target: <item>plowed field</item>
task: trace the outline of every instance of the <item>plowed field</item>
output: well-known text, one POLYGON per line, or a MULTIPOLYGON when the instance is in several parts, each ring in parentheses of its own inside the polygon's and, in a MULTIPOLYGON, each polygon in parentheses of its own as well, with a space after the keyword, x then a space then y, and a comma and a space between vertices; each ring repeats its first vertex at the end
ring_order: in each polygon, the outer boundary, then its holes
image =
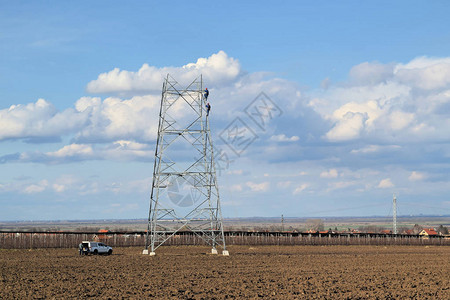
POLYGON ((0 299, 47 298, 61 298, 142 299, 146 298, 169 299, 227 299, 231 298, 300 299, 388 299, 393 298, 434 299, 450 299, 450 247, 368 246, 261 246, 257 247, 231 246, 229 257, 208 254, 210 249, 203 247, 161 247, 154 257, 141 255, 142 248, 115 248, 112 256, 79 256, 76 249, 0 250, 0 299))

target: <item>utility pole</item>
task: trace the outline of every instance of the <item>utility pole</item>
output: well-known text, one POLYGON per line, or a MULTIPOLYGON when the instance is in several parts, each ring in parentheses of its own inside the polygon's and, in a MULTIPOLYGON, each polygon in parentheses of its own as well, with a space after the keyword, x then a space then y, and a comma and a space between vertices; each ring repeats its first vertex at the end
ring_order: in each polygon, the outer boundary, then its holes
POLYGON ((281 218, 281 231, 284 232, 284 217, 282 213, 281 218))
POLYGON ((222 246, 222 255, 229 255, 225 245, 219 191, 218 187, 209 119, 206 107, 206 98, 203 92, 203 83, 201 75, 185 88, 181 87, 179 83, 168 74, 163 84, 159 117, 158 135, 156 144, 146 243, 143 254, 155 255, 155 251, 163 244, 179 232, 189 231, 202 239, 212 247, 211 254, 218 254, 216 246, 222 246))

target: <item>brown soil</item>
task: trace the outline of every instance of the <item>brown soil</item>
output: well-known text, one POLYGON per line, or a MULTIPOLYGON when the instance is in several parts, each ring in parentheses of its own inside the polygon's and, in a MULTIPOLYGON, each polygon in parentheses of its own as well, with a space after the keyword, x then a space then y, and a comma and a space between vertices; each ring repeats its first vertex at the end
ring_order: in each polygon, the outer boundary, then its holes
POLYGON ((203 247, 161 247, 153 257, 141 254, 142 248, 116 248, 112 256, 79 256, 76 249, 0 250, 0 299, 47 298, 87 298, 91 297, 119 299, 123 298, 196 299, 257 298, 274 299, 388 299, 392 298, 433 299, 450 299, 450 247, 370 246, 265 246, 254 247, 236 246, 229 247, 230 257, 209 255, 210 249, 203 247))

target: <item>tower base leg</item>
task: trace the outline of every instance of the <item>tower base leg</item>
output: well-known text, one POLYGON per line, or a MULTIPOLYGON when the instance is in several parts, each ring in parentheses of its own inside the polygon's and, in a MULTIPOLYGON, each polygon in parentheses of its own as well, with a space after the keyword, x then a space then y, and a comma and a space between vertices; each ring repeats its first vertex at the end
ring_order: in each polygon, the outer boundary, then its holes
POLYGON ((229 256, 229 252, 227 250, 223 250, 222 253, 223 256, 229 256))
POLYGON ((211 254, 218 254, 218 253, 217 249, 213 248, 211 250, 211 254))
POLYGON ((148 253, 148 249, 144 249, 142 253, 144 255, 148 255, 149 251, 148 253))

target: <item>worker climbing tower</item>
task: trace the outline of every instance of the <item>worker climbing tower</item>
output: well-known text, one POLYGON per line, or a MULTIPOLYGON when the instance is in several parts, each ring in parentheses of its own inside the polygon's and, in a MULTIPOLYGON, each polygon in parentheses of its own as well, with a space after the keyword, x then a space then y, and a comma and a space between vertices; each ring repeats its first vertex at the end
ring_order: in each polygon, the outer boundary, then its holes
POLYGON ((212 247, 212 253, 217 254, 217 246, 223 247, 222 255, 228 255, 225 244, 218 186, 214 158, 213 147, 209 125, 209 118, 206 107, 207 103, 203 90, 203 84, 201 75, 184 88, 172 77, 168 74, 163 83, 153 174, 146 244, 143 254, 155 255, 155 250, 178 233, 189 231, 202 239, 212 247))

